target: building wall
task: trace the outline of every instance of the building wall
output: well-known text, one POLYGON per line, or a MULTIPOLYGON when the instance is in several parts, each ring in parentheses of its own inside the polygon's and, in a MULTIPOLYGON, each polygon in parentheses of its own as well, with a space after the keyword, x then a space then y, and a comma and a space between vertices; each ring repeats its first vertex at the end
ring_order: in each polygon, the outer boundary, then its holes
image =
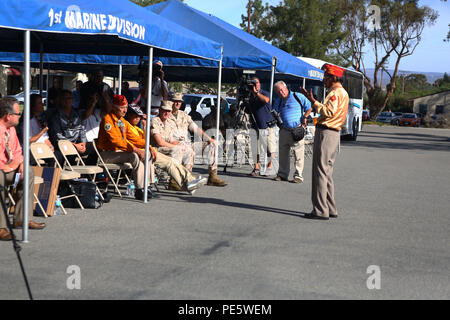
POLYGON ((413 109, 415 113, 420 113, 421 111, 420 105, 427 105, 427 114, 432 115, 436 114, 436 106, 440 105, 444 107, 443 113, 450 113, 450 91, 445 91, 447 92, 443 92, 436 94, 427 96, 414 99, 413 109))

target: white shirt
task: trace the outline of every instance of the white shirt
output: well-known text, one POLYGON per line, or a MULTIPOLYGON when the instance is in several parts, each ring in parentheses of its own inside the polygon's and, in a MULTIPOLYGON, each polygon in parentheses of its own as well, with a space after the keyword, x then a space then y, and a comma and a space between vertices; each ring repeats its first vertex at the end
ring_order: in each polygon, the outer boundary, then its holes
POLYGON ((88 142, 91 142, 98 138, 99 128, 100 123, 102 118, 101 117, 101 110, 99 109, 95 109, 93 114, 88 118, 85 120, 83 120, 82 124, 84 125, 86 132, 86 137, 88 142))
MULTIPOLYGON (((34 116, 30 121, 30 137, 32 137, 40 133, 42 129, 37 120, 34 116)), ((38 143, 44 143, 49 137, 48 132, 46 132, 35 142, 38 143)))
MULTIPOLYGON (((151 102, 153 107, 160 107, 162 100, 163 102, 163 97, 161 93, 161 78, 160 80, 159 76, 153 85, 152 90, 152 102, 151 102)), ((166 81, 164 79, 164 83, 163 81, 166 91, 167 93, 168 91, 168 86, 166 81)))

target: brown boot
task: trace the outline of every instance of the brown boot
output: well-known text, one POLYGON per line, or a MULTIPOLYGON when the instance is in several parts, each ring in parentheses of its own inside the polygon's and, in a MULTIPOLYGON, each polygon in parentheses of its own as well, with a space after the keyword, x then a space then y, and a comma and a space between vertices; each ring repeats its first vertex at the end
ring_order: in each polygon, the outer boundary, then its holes
POLYGON ((1 241, 5 241, 12 240, 12 236, 11 235, 5 228, 1 228, 0 231, 0 239, 1 241))
POLYGON ((168 189, 168 190, 175 191, 182 191, 182 189, 178 184, 172 177, 169 182, 168 189))
POLYGON ((215 186, 222 187, 226 186, 228 183, 222 180, 217 177, 217 169, 215 170, 211 170, 210 168, 209 173, 209 175, 207 185, 211 186, 215 186))

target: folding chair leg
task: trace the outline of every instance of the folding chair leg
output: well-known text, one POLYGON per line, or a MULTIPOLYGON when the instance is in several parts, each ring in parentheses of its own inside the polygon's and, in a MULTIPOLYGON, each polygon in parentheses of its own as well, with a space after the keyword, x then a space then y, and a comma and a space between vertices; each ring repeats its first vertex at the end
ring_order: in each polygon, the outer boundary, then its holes
POLYGON ((46 218, 48 218, 48 214, 47 216, 46 212, 43 207, 40 201, 36 195, 37 194, 33 194, 33 195, 35 199, 35 203, 37 203, 43 213, 46 218))

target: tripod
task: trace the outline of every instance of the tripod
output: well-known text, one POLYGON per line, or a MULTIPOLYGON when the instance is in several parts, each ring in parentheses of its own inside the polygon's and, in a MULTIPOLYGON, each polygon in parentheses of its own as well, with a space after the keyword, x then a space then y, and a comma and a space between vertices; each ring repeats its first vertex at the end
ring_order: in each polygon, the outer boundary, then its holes
POLYGON ((19 244, 17 242, 14 234, 13 229, 8 217, 6 204, 3 197, 3 192, 5 189, 4 187, 0 185, 0 200, 7 225, 8 228, 12 238, 13 246, 14 250, 16 253, 23 276, 30 300, 33 300, 32 294, 29 285, 23 264, 20 254, 21 248, 19 244))
MULTIPOLYGON (((239 130, 245 131, 249 129, 249 124, 246 118, 246 113, 245 111, 246 107, 246 103, 242 100, 238 105, 238 107, 234 116, 233 133, 235 133, 239 130)), ((232 145, 233 151, 236 146, 236 154, 241 147, 244 157, 244 164, 246 160, 253 169, 254 167, 253 161, 250 159, 251 149, 251 145, 249 148, 249 155, 247 155, 247 151, 248 141, 240 142, 237 136, 234 136, 232 145)), ((225 173, 227 169, 229 160, 228 149, 227 154, 223 171, 225 173)), ((254 122, 256 122, 252 113, 250 114, 254 122)), ((245 139, 250 135, 246 134, 245 139)), ((234 163, 234 153, 233 155, 233 165, 234 163)))

